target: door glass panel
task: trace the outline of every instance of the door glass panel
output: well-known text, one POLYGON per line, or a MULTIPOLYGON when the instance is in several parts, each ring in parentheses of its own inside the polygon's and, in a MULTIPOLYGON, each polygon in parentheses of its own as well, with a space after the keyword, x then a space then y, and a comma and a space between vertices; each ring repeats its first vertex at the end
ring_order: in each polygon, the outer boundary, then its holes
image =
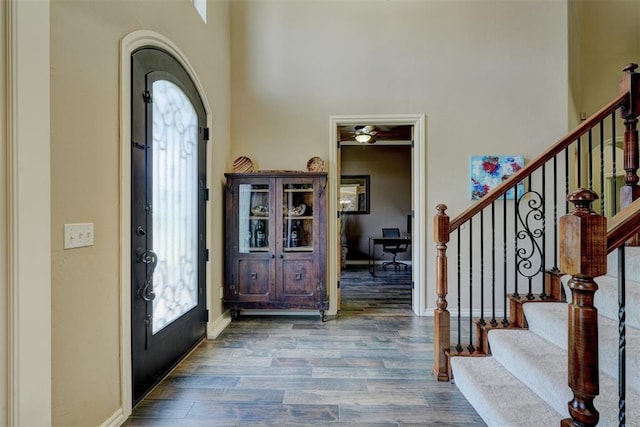
POLYGON ((239 253, 264 252, 268 251, 269 243, 269 216, 270 212, 269 197, 269 185, 265 184, 256 185, 254 184, 239 184, 239 203, 238 207, 239 229, 239 253))
POLYGON ((283 219, 283 246, 285 251, 308 252, 313 250, 313 184, 292 184, 288 183, 283 185, 283 207, 282 211, 283 219))
POLYGON ((198 274, 197 269, 198 253, 198 190, 197 167, 198 119, 196 111, 187 97, 181 89, 169 81, 161 80, 153 82, 153 131, 152 166, 153 174, 152 207, 153 249, 159 259, 153 277, 153 286, 156 297, 153 301, 153 322, 152 334, 156 333, 197 305, 198 297, 198 274))

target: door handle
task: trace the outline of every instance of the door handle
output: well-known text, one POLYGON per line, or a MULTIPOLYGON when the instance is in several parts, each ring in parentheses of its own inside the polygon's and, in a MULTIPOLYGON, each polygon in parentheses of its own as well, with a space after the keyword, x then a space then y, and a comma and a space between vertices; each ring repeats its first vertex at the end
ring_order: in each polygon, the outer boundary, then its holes
POLYGON ((144 285, 138 292, 138 296, 145 301, 149 302, 154 300, 156 295, 155 294, 152 287, 152 282, 153 274, 157 265, 158 258, 156 254, 151 250, 144 250, 141 248, 137 248, 136 253, 138 258, 138 262, 146 264, 150 267, 146 269, 146 276, 145 280, 144 285))

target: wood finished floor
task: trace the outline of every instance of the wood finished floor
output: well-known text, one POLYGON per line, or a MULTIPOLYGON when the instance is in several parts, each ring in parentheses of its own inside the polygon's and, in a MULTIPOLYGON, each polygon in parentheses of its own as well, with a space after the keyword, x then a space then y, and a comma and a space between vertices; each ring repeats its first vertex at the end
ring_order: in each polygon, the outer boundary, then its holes
POLYGON ((411 272, 380 272, 380 277, 373 279, 364 268, 347 268, 341 277, 342 309, 337 317, 320 322, 318 317, 243 317, 233 322, 217 339, 205 341, 135 408, 125 426, 419 426, 431 425, 462 426, 481 426, 486 425, 453 384, 436 382, 431 372, 433 361, 433 318, 414 316, 411 311, 411 272))

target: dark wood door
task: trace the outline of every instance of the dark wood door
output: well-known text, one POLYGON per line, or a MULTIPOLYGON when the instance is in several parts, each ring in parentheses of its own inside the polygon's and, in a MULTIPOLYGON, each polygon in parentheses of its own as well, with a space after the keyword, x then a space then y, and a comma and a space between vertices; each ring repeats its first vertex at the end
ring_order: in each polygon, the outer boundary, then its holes
POLYGON ((324 290, 325 282, 325 244, 324 211, 325 207, 320 194, 324 189, 325 180, 317 177, 299 177, 277 179, 278 201, 282 214, 278 216, 277 228, 282 230, 282 239, 277 247, 276 270, 277 298, 286 306, 312 309, 321 307, 320 301, 327 294, 324 290))
POLYGON ((132 54, 132 112, 131 175, 132 179, 131 220, 131 272, 132 395, 134 405, 177 364, 185 354, 206 336, 205 264, 207 255, 205 246, 206 158, 206 143, 207 135, 205 110, 196 88, 187 73, 171 55, 158 49, 144 48, 132 54))
POLYGON ((228 290, 224 298, 230 302, 238 301, 255 304, 257 308, 266 307, 276 299, 274 267, 276 237, 273 232, 274 228, 274 199, 271 179, 240 179, 229 181, 227 195, 227 257, 227 280, 228 290))

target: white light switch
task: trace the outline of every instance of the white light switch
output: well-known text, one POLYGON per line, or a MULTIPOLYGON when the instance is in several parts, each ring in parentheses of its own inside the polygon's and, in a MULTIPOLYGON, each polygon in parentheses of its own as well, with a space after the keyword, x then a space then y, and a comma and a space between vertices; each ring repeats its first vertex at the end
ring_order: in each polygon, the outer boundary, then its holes
POLYGON ((94 223, 80 223, 78 224, 64 224, 64 249, 68 249, 88 246, 92 246, 94 243, 94 223))

